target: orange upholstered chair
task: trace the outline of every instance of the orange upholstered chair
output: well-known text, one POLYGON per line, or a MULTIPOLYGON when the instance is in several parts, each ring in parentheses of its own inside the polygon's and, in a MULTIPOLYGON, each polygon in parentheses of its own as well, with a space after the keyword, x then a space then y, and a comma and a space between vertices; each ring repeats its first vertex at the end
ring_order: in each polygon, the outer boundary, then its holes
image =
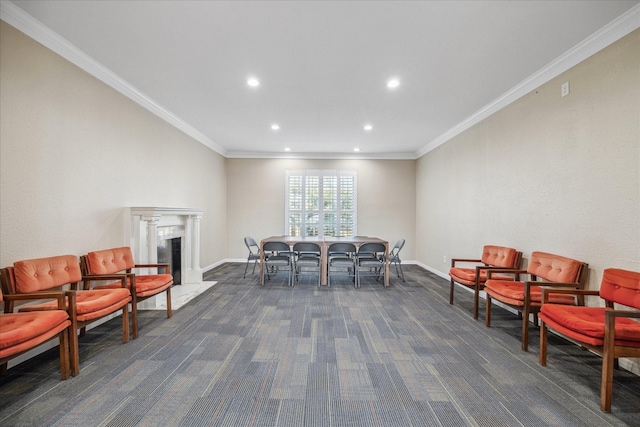
MULTIPOLYGON (((487 276, 486 270, 490 268, 497 269, 518 269, 521 259, 522 253, 512 248, 490 245, 483 246, 483 251, 481 259, 471 259, 455 258, 451 260, 451 268, 449 272, 450 278, 450 299, 449 303, 453 305, 454 297, 454 285, 457 283, 467 287, 473 288, 475 293, 474 300, 474 319, 478 319, 479 303, 479 292, 483 289, 487 276), (479 264, 472 268, 455 266, 462 263, 468 264, 470 263, 479 264)), ((515 280, 511 275, 493 275, 494 280, 515 280)))
MULTIPOLYGON (((71 323, 71 327, 69 336, 71 364, 71 374, 75 376, 79 373, 79 358, 77 329, 83 330, 89 324, 108 315, 122 310, 122 328, 123 342, 129 342, 129 326, 128 305, 131 300, 131 295, 123 278, 120 288, 96 290, 78 290, 79 284, 82 278, 78 257, 73 255, 64 255, 52 257, 19 261, 2 270, 2 286, 7 301, 5 311, 13 312, 14 295, 27 294, 33 296, 39 296, 38 292, 51 290, 69 286, 66 303, 71 323)), ((44 311, 54 310, 58 308, 58 302, 54 301, 30 305, 20 305, 19 312, 40 313, 44 311)))
POLYGON ((640 319, 640 311, 614 309, 614 303, 640 310, 640 272, 636 272, 619 269, 605 269, 599 291, 544 288, 542 292, 543 303, 539 315, 540 321, 540 364, 546 367, 547 351, 547 330, 551 329, 572 341, 584 346, 603 357, 601 379, 601 411, 611 412, 613 371, 619 357, 640 357, 640 322, 633 319, 640 319), (561 296, 566 294, 591 295, 598 295, 604 300, 606 307, 567 306, 547 303, 553 296, 561 296))
MULTIPOLYGON (((124 273, 128 278, 126 283, 132 290, 132 304, 133 334, 134 338, 138 338, 137 303, 162 292, 166 292, 167 318, 172 317, 171 298, 171 287, 173 283, 173 276, 169 273, 169 264, 136 264, 130 247, 121 247, 91 252, 81 257, 81 263, 84 275, 86 289, 90 281, 99 280, 109 280, 120 279, 124 273), (141 275, 132 273, 133 268, 164 268, 165 274, 153 274, 141 275)), ((97 286, 93 289, 109 289, 121 286, 119 282, 97 286)))
MULTIPOLYGON (((11 311, 0 314, 0 373, 5 374, 9 360, 39 345, 57 337, 59 339, 60 367, 62 379, 67 379, 70 375, 69 342, 69 328, 71 324, 65 303, 65 292, 41 292, 36 297, 29 295, 11 295, 5 299, 0 289, 0 302, 22 300, 31 300, 45 298, 56 298, 58 306, 56 310, 26 313, 15 313, 11 311)), ((5 310, 10 308, 10 304, 5 304, 5 310)))
MULTIPOLYGON (((589 264, 583 262, 553 254, 541 252, 533 252, 526 271, 517 271, 521 274, 526 274, 530 276, 528 281, 520 281, 506 282, 502 280, 493 280, 493 274, 489 270, 489 277, 485 284, 485 291, 487 299, 486 306, 486 326, 491 326, 491 307, 493 298, 517 311, 522 317, 522 351, 528 351, 529 314, 534 314, 534 325, 538 325, 537 314, 541 304, 541 294, 540 285, 560 287, 570 287, 574 289, 583 289, 589 264)), ((569 295, 558 295, 551 298, 550 302, 564 304, 576 304, 583 305, 583 298, 576 299, 569 295)))

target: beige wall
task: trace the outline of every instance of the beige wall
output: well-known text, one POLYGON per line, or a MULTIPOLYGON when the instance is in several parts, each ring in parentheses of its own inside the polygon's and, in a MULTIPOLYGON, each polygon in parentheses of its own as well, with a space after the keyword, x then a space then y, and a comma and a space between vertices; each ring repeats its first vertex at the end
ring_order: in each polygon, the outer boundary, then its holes
POLYGON ((417 240, 416 254, 418 261, 443 274, 447 273, 451 257, 478 257, 484 243, 517 247, 528 260, 531 251, 546 251, 585 261, 590 265, 589 288, 598 289, 604 268, 614 267, 640 271, 640 29, 632 33, 421 158, 417 162, 417 240), (560 85, 566 81, 570 82, 570 95, 560 98, 560 85))
POLYGON ((228 256, 232 259, 246 259, 247 253, 243 238, 248 235, 253 237, 258 241, 267 236, 285 234, 285 169, 337 169, 357 171, 358 193, 358 234, 381 237, 393 244, 402 237, 407 241, 401 255, 402 260, 414 260, 415 210, 415 160, 301 160, 279 159, 228 159, 228 189, 227 193, 228 219, 228 256))
POLYGON ((150 113, 112 89, 2 21, 0 27, 0 239, 0 266, 4 267, 17 260, 69 253, 79 255, 91 250, 123 245, 125 241, 123 206, 149 206, 202 208, 206 210, 202 222, 201 267, 223 260, 226 254, 226 180, 225 159, 150 113), (170 164, 171 170, 163 169, 170 164))

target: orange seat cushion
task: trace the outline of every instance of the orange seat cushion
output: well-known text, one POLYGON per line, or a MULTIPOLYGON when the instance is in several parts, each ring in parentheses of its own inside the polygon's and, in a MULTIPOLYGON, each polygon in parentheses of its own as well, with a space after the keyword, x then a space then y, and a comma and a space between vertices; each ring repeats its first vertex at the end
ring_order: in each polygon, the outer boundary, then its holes
MULTIPOLYGON (((575 340, 596 346, 603 345, 605 328, 604 324, 605 318, 605 308, 599 307, 571 306, 544 304, 539 315, 542 320, 551 328, 575 340)), ((640 348, 640 322, 627 318, 617 318, 615 327, 616 345, 640 348)))
POLYGON ((53 310, 35 313, 9 313, 0 315, 0 358, 5 358, 20 353, 36 346, 54 337, 71 324, 67 312, 62 310, 53 310))
MULTIPOLYGON (((515 306, 524 306, 525 295, 524 294, 524 282, 508 282, 497 280, 488 280, 485 285, 484 291, 493 298, 505 303, 515 306)), ((572 295, 550 294, 549 303, 556 303, 574 305, 576 301, 572 295)), ((530 295, 531 305, 536 306, 541 305, 541 288, 538 286, 530 286, 530 295)))
MULTIPOLYGON (((160 274, 156 275, 144 275, 140 276, 136 275, 136 295, 139 297, 145 297, 157 294, 169 288, 173 283, 173 277, 169 274, 160 274)), ((121 287, 121 282, 115 282, 109 284, 96 286, 92 289, 113 289, 121 287)), ((130 282, 127 278, 127 286, 130 287, 130 282)))
MULTIPOLYGON (((77 320, 84 321, 100 318, 117 310, 131 301, 131 295, 128 289, 120 288, 118 289, 97 289, 76 291, 76 306, 77 320)), ((57 301, 52 301, 39 304, 20 306, 19 312, 28 312, 48 310, 52 310, 57 308, 57 301)))
MULTIPOLYGON (((450 269, 449 276, 456 282, 469 286, 475 286, 476 276, 476 268, 462 268, 454 267, 450 269)), ((512 276, 498 275, 494 273, 492 276, 492 280, 506 280, 510 281, 514 280, 512 276)), ((479 282, 484 283, 487 279, 487 272, 483 268, 480 272, 479 282)))

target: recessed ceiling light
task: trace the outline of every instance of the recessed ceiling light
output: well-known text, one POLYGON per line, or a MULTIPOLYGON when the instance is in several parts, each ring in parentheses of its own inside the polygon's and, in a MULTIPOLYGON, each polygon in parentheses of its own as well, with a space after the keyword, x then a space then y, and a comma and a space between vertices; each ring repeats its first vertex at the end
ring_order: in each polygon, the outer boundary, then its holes
POLYGON ((260 85, 260 83, 258 79, 254 77, 251 77, 247 79, 247 84, 251 87, 256 87, 260 85))
POLYGON ((400 84, 400 82, 398 78, 392 78, 387 81, 387 87, 391 89, 397 88, 400 84))
POLYGON ((353 152, 354 151, 355 152, 359 152, 360 150, 360 148, 356 148, 358 147, 354 148, 353 152))
POLYGON ((372 126, 371 124, 365 124, 363 128, 366 131, 371 131, 373 127, 372 126))
POLYGON ((284 150, 284 151, 289 152, 291 149, 288 147, 287 146, 284 150))
POLYGON ((280 126, 276 123, 275 123, 271 125, 271 129, 275 131, 280 129, 280 126))

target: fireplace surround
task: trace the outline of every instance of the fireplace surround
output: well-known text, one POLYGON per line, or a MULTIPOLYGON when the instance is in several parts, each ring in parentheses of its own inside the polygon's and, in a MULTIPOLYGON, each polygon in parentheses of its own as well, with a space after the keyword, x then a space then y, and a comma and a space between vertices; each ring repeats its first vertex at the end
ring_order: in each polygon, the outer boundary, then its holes
MULTIPOLYGON (((158 263, 158 240, 179 235, 181 238, 181 287, 187 292, 190 285, 201 285, 203 272, 200 266, 200 222, 204 213, 203 209, 160 207, 125 207, 125 241, 129 242, 137 264, 158 263), (169 229, 171 236, 166 236, 169 229)), ((141 309, 148 309, 161 308, 165 301, 155 298, 150 298, 139 305, 141 309)), ((156 272, 154 271, 142 271, 141 274, 156 272)))

